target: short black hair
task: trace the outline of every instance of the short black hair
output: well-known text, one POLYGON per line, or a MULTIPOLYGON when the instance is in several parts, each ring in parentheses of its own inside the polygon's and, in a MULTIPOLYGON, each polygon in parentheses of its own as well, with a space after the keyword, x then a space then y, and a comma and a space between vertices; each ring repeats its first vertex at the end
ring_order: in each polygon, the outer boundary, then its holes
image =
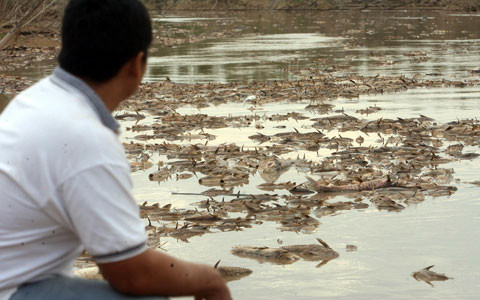
POLYGON ((62 47, 58 58, 60 67, 74 75, 98 83, 103 83, 116 76, 124 64, 143 50, 146 59, 147 52, 152 40, 152 31, 150 18, 147 10, 140 0, 71 0, 65 8, 62 24, 62 47))

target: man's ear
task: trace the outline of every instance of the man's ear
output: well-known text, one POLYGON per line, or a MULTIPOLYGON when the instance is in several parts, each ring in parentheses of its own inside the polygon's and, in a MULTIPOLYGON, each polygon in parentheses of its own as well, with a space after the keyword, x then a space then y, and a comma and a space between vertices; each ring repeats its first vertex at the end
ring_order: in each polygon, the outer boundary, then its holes
POLYGON ((129 75, 135 78, 140 82, 145 72, 146 66, 145 54, 142 50, 142 52, 140 52, 130 60, 128 64, 129 64, 128 71, 129 75))
POLYGON ((116 78, 120 80, 120 86, 117 87, 124 89, 124 95, 122 96, 122 100, 127 98, 131 96, 137 89, 141 82, 146 69, 146 63, 144 51, 139 53, 127 61, 122 68, 119 74, 116 78))
POLYGON ((123 73, 129 80, 133 79, 134 81, 139 82, 142 80, 146 67, 145 54, 142 50, 142 52, 138 52, 137 55, 136 55, 129 60, 127 62, 123 67, 123 73))

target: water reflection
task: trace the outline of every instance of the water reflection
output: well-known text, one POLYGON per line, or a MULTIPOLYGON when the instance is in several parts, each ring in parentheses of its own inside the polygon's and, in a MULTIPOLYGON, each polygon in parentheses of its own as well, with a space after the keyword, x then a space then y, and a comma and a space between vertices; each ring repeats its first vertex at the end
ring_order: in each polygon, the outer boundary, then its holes
POLYGON ((338 41, 343 39, 323 36, 319 34, 311 33, 291 33, 289 34, 279 34, 263 35, 248 37, 244 37, 215 44, 211 47, 211 51, 216 52, 241 52, 242 55, 247 55, 251 52, 280 51, 290 51, 314 49, 330 47, 339 45, 338 41))
MULTIPOLYGON (((153 46, 145 81, 162 81, 168 77, 173 81, 182 83, 247 81, 252 80, 284 80, 298 77, 295 70, 311 67, 334 71, 340 66, 349 68, 348 72, 374 76, 378 74, 392 75, 425 76, 451 78, 467 78, 473 75, 469 71, 477 67, 480 59, 480 31, 471 28, 480 28, 480 19, 478 15, 460 14, 448 14, 444 12, 385 12, 377 11, 303 12, 232 12, 184 17, 172 16, 159 16, 154 19, 156 27, 163 23, 156 35, 171 36, 170 31, 180 36, 191 34, 195 36, 214 32, 220 27, 228 32, 241 32, 240 37, 213 40, 171 47, 153 46)), ((50 73, 56 61, 44 61, 32 68, 14 71, 10 74, 38 79, 50 73)))
POLYGON ((176 82, 190 83, 197 82, 225 82, 251 80, 280 80, 296 78, 296 74, 289 71, 293 68, 305 68, 313 66, 333 70, 338 66, 348 66, 349 72, 375 76, 377 74, 439 76, 446 78, 455 78, 472 76, 468 71, 477 67, 480 56, 480 33, 470 29, 480 27, 480 19, 472 15, 452 15, 428 12, 411 13, 399 12, 370 12, 332 12, 327 14, 322 12, 298 13, 250 13, 244 23, 244 32, 252 34, 250 36, 199 43, 170 48, 160 48, 151 58, 146 80, 151 81, 163 80, 167 77, 176 82))
POLYGON ((288 79, 288 74, 278 77, 279 71, 285 63, 297 60, 304 55, 301 51, 323 48, 338 48, 342 39, 338 38, 331 38, 311 33, 313 34, 289 34, 265 35, 239 38, 222 41, 192 45, 172 49, 167 56, 155 56, 149 59, 149 68, 145 79, 151 81, 161 80, 168 77, 177 82, 201 82, 212 81, 219 82, 245 80, 261 80, 273 78, 280 79, 288 79), (263 65, 260 69, 259 65, 263 65))

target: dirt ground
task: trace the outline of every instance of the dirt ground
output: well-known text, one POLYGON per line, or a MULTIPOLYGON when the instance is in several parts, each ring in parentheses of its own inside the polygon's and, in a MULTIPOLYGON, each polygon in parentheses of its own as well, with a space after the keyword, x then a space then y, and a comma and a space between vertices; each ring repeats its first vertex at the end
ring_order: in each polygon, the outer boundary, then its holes
POLYGON ((480 11, 480 0, 241 0, 237 1, 227 0, 161 0, 156 2, 162 9, 173 10, 206 10, 229 9, 288 9, 307 9, 330 10, 369 9, 380 9, 384 10, 399 9, 440 9, 462 11, 480 11))
MULTIPOLYGON (((0 74, 30 65, 42 60, 54 58, 60 49, 60 18, 54 18, 56 19, 44 20, 32 24, 22 29, 14 44, 0 52, 0 74)), ((0 37, 7 33, 11 29, 8 27, 0 28, 0 37)))

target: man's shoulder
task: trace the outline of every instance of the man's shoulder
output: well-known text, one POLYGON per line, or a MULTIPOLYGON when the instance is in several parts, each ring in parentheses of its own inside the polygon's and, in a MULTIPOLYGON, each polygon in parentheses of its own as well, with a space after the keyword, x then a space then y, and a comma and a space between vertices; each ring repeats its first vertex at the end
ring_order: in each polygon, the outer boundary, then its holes
POLYGON ((81 143, 94 142, 111 137, 112 132, 101 123, 92 107, 88 103, 87 98, 75 89, 56 85, 52 82, 51 77, 47 77, 18 95, 12 102, 12 112, 6 111, 12 122, 21 123, 21 127, 33 135, 37 135, 43 139, 70 139, 69 136, 81 143))
POLYGON ((23 102, 25 108, 33 108, 37 110, 44 110, 45 112, 54 113, 58 111, 62 111, 67 114, 70 111, 82 111, 89 108, 84 96, 77 90, 66 85, 60 85, 55 83, 51 76, 48 76, 20 93, 11 101, 23 102))
MULTIPOLYGON (((11 138, 24 152, 29 152, 28 148, 38 153, 43 153, 44 157, 61 162, 70 161, 68 165, 80 167, 90 165, 119 162, 123 164, 125 160, 123 149, 117 135, 111 130, 103 125, 85 97, 79 92, 75 90, 56 85, 47 77, 34 85, 17 96, 8 107, 3 118, 6 132, 10 126, 11 138)), ((0 137, 3 130, 0 127, 0 137)))

